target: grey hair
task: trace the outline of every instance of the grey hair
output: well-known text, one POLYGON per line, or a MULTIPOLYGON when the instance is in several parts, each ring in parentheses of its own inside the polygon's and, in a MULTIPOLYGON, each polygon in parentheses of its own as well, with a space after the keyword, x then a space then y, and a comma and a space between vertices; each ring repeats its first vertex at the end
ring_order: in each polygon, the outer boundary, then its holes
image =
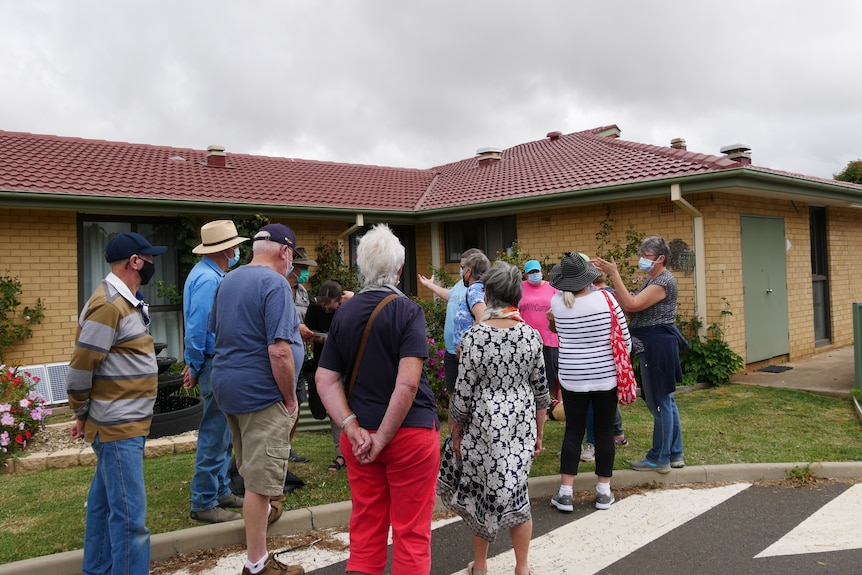
POLYGON ((357 264, 363 279, 363 286, 381 286, 385 284, 395 285, 398 281, 399 275, 405 260, 405 249, 396 236, 386 224, 377 224, 360 239, 357 249, 357 264))
POLYGON ((503 261, 497 261, 482 277, 485 293, 487 307, 500 309, 512 306, 518 306, 522 296, 523 283, 520 270, 515 266, 503 261))
POLYGON ((639 249, 639 254, 643 254, 645 251, 653 253, 657 256, 661 255, 665 256, 662 263, 666 266, 668 266, 671 255, 670 247, 663 237, 655 235, 645 238, 641 243, 639 249))
MULTIPOLYGON (((260 240, 252 242, 252 250, 254 255, 263 254, 276 254, 285 245, 275 241, 263 240, 260 240)), ((292 254, 293 252, 293 248, 291 248, 292 254)))
POLYGON ((461 254, 461 259, 465 259, 474 254, 479 253, 484 253, 478 248, 470 248, 466 250, 461 254))
POLYGON ((470 254, 465 260, 465 269, 470 269, 472 272, 475 279, 482 279, 484 275, 488 270, 490 266, 490 261, 482 252, 470 254))

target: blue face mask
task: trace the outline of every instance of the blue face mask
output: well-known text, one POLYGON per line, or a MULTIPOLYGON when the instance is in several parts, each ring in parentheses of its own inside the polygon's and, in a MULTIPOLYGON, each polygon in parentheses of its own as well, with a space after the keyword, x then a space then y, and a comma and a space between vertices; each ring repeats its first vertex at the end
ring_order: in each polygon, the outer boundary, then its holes
POLYGON ((527 280, 529 284, 534 285, 539 285, 542 280, 542 273, 539 271, 527 274, 527 280))
POLYGON ((231 268, 235 266, 239 261, 240 257, 240 252, 239 247, 235 248, 234 256, 228 259, 228 268, 231 268))
POLYGON ((648 272, 652 270, 656 262, 648 259, 644 257, 640 257, 638 264, 638 266, 641 271, 648 272))
POLYGON ((464 269, 462 266, 459 270, 460 279, 463 280, 464 273, 464 269))
POLYGON ((301 271, 297 277, 297 283, 300 284, 307 282, 307 281, 309 277, 309 270, 305 269, 301 271))
POLYGON ((291 263, 286 272, 285 271, 285 276, 286 278, 290 275, 294 268, 294 266, 292 262, 291 263))

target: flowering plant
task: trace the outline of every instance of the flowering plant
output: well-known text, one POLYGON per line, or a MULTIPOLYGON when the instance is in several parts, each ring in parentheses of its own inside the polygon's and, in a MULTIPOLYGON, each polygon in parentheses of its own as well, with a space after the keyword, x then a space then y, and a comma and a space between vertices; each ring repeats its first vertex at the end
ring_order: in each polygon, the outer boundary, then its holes
POLYGON ((445 348, 442 344, 438 344, 433 337, 427 337, 429 348, 429 355, 425 367, 426 374, 433 392, 437 405, 438 414, 443 418, 446 414, 449 400, 445 380, 445 369, 444 360, 445 348))
POLYGON ((9 458, 26 449, 33 434, 44 428, 44 418, 52 413, 50 409, 45 409, 45 399, 34 390, 39 379, 28 372, 23 372, 0 364, 0 465, 4 465, 9 458))

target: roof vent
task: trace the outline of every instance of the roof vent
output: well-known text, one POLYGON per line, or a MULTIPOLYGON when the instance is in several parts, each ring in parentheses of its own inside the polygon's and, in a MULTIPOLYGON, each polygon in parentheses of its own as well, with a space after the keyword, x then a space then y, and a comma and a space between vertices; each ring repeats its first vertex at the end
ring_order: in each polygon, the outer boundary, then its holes
POLYGON ((687 150, 687 146, 686 142, 684 138, 673 138, 670 143, 671 148, 683 150, 687 150))
POLYGON ((221 145, 210 145, 207 149, 207 166, 212 167, 218 167, 222 168, 226 167, 226 158, 225 147, 221 145))
POLYGON ((608 127, 605 129, 596 133, 597 136, 604 137, 616 138, 620 137, 621 133, 620 129, 615 125, 608 127))
POLYGON ((559 139, 562 135, 563 134, 559 131, 552 131, 546 134, 547 139, 548 137, 551 141, 555 141, 559 139))
POLYGON ((502 149, 497 147, 485 147, 477 149, 477 156, 480 166, 484 166, 490 164, 500 161, 502 156, 502 149))
POLYGON ((751 147, 744 144, 732 144, 720 148, 720 152, 730 159, 738 162, 743 165, 751 165, 751 147))

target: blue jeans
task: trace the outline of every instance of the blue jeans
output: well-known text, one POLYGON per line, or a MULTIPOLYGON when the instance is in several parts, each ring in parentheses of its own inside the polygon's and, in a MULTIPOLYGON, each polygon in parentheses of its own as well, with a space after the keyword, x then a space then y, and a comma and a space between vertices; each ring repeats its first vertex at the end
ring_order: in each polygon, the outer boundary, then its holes
POLYGON ((98 574, 149 574, 150 558, 150 533, 145 525, 146 513, 146 493, 144 485, 143 460, 145 437, 139 437, 102 443, 98 435, 91 446, 97 458, 95 474, 92 480, 87 501, 84 555, 82 570, 85 575, 98 574))
MULTIPOLYGON (((586 422, 586 442, 595 445, 594 416, 593 407, 591 403, 587 413, 586 422)), ((617 404, 614 420, 614 436, 620 436, 624 435, 623 425, 621 413, 617 404)))
POLYGON ((650 381, 650 373, 642 359, 641 366, 642 387, 646 404, 654 419, 652 446, 646 456, 647 460, 657 463, 666 463, 683 460, 683 445, 681 437, 681 427, 679 413, 672 393, 661 396, 657 395, 650 381))
POLYGON ((218 506, 218 501, 231 493, 227 473, 232 449, 231 434, 224 414, 217 405, 209 379, 212 358, 208 358, 198 376, 198 384, 203 402, 203 411, 198 431, 195 465, 195 469, 190 488, 191 496, 191 511, 196 512, 204 511, 218 506))

